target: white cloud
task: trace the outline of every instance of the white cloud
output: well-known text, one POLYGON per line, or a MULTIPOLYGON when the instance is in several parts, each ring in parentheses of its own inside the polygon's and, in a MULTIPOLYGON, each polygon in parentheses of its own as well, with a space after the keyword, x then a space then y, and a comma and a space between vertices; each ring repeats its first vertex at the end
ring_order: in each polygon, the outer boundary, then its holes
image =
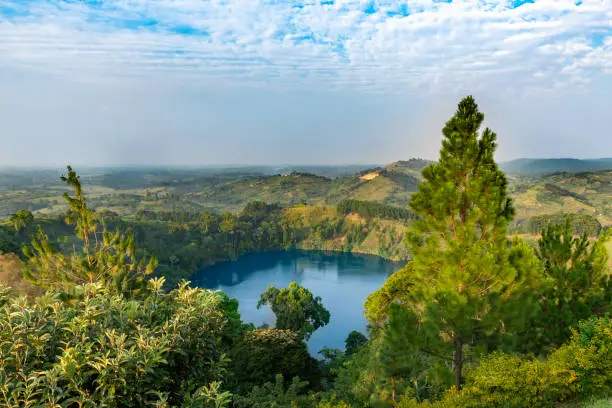
POLYGON ((434 158, 439 146, 439 129, 461 95, 474 93, 499 136, 502 157, 554 155, 611 156, 612 141, 609 137, 609 96, 612 92, 612 0, 540 0, 515 7, 513 1, 455 0, 449 3, 423 0, 0 0, 0 157, 2 163, 65 162, 77 159, 87 162, 142 162, 206 163, 217 162, 382 162, 416 156, 434 158), (599 142, 585 143, 581 138, 586 128, 599 142))
POLYGON ((439 87, 461 86, 477 89, 512 80, 515 87, 532 87, 533 72, 557 72, 561 77, 537 83, 545 87, 608 74, 610 69, 612 0, 588 0, 579 5, 569 0, 541 0, 514 8, 506 1, 456 0, 450 3, 428 1, 381 1, 337 0, 331 4, 325 1, 239 0, 111 0, 89 3, 64 0, 32 1, 0 0, 0 66, 38 71, 82 81, 165 78, 169 80, 260 86, 272 80, 278 87, 360 88, 383 92, 407 91, 429 83, 439 87), (589 39, 596 35, 604 40, 590 44, 589 39))

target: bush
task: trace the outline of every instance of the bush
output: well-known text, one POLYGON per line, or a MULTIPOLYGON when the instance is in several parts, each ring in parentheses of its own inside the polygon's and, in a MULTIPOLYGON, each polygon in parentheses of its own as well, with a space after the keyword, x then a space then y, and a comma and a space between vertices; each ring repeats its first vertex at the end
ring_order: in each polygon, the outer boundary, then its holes
POLYGON ((612 321, 609 317, 591 319, 581 323, 573 333, 570 342, 556 351, 545 361, 521 359, 520 357, 496 353, 485 357, 477 367, 467 374, 465 387, 460 391, 454 388, 447 392, 442 400, 434 406, 445 407, 550 407, 560 402, 571 400, 582 400, 605 393, 612 387, 612 321))
POLYGON ((181 405, 187 398, 200 398, 211 393, 204 391, 223 379, 227 362, 224 354, 229 346, 223 340, 234 325, 227 317, 225 299, 217 293, 206 290, 190 288, 185 285, 167 295, 161 292, 162 280, 150 281, 152 291, 149 297, 130 300, 119 294, 113 294, 101 283, 88 284, 83 289, 83 296, 68 303, 61 301, 58 295, 48 294, 38 299, 31 307, 21 298, 14 298, 6 287, 0 287, 0 405, 8 407, 29 406, 98 406, 137 407, 152 406, 163 401, 175 405, 181 405))
POLYGON ((470 407, 550 407, 556 402, 568 399, 577 389, 575 372, 563 361, 555 362, 551 361, 525 360, 518 357, 499 354, 494 354, 484 359, 479 366, 466 377, 466 386, 460 392, 455 389, 450 390, 443 401, 445 406, 470 407))
POLYGON ((583 396, 598 395, 612 389, 612 318, 606 317, 597 319, 593 318, 579 324, 578 330, 574 330, 571 342, 565 347, 559 350, 558 355, 567 361, 576 372, 580 382, 581 392, 583 396))
POLYGON ((233 380, 239 390, 243 392, 250 390, 254 386, 261 386, 267 382, 275 384, 279 374, 287 381, 299 376, 308 381, 314 386, 318 385, 319 376, 317 362, 309 354, 305 343, 301 341, 296 333, 290 330, 271 329, 253 330, 245 332, 236 342, 232 348, 230 356, 232 363, 233 380))

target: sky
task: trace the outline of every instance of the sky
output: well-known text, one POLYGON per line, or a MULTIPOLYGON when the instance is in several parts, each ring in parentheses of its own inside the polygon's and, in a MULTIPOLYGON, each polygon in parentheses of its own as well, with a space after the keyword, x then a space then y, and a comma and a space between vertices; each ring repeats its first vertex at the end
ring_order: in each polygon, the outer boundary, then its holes
POLYGON ((453 114, 460 98, 472 94, 486 116, 485 123, 499 134, 498 161, 524 157, 612 157, 612 133, 608 124, 612 118, 612 0, 500 0, 0 0, 0 165, 11 165, 208 164, 379 164, 415 157, 437 159, 444 122, 453 114))

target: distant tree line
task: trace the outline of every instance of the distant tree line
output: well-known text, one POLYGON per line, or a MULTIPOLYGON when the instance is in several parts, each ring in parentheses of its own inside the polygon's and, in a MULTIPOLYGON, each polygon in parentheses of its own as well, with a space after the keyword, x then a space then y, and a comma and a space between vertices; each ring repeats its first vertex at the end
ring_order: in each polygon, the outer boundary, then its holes
POLYGON ((152 221, 175 222, 190 222, 197 221, 201 217, 201 213, 197 211, 162 211, 144 210, 140 209, 135 214, 135 219, 142 221, 152 221))
MULTIPOLYGON (((181 210, 169 211, 138 210, 134 218, 124 218, 111 211, 104 210, 94 213, 95 219, 112 231, 119 230, 132 231, 137 248, 147 248, 155 252, 159 263, 155 276, 165 276, 167 288, 173 287, 183 278, 188 278, 200 268, 224 261, 232 260, 249 253, 273 250, 305 249, 349 252, 362 249, 366 238, 372 234, 379 245, 369 252, 392 259, 408 259, 408 254, 402 238, 401 226, 383 225, 375 218, 362 225, 345 218, 344 213, 340 213, 331 208, 306 206, 288 207, 257 201, 247 204, 239 214, 181 210)), ((25 212, 14 216, 11 223, 0 225, 0 252, 21 254, 22 245, 30 246, 30 238, 40 226, 44 228, 54 246, 61 252, 70 252, 77 243, 63 216, 50 219, 30 218, 25 212)), ((379 213, 370 217, 380 218, 383 212, 379 213)), ((397 210, 402 210, 389 206, 382 206, 397 210)), ((393 212, 386 212, 388 218, 393 212)))
POLYGON ((362 176, 370 173, 374 173, 382 170, 382 168, 380 167, 376 167, 372 168, 364 169, 358 172, 359 176, 362 176))
POLYGON ((416 214, 408 209, 379 203, 349 199, 341 202, 337 205, 338 212, 342 214, 356 213, 366 218, 382 218, 406 221, 418 219, 417 218, 416 214))
POLYGON ((397 162, 397 164, 416 170, 421 170, 428 165, 434 162, 430 161, 432 160, 428 160, 420 158, 412 158, 408 160, 401 160, 397 162))
POLYGON ((313 173, 296 171, 293 171, 289 174, 292 176, 307 177, 311 178, 324 180, 328 181, 329 179, 326 177, 319 175, 313 173))
MULTIPOLYGON (((583 203, 588 204, 588 200, 581 195, 571 191, 567 190, 556 185, 547 182, 544 186, 545 191, 552 195, 553 199, 559 200, 557 199, 564 197, 570 197, 574 199, 583 203)), ((547 201, 548 197, 538 193, 538 199, 543 201, 547 201)))
POLYGON ((539 234, 548 227, 549 224, 556 225, 563 225, 569 216, 571 229, 574 234, 581 235, 586 234, 589 236, 597 236, 602 229, 601 223, 593 216, 586 214, 576 214, 559 213, 553 214, 537 215, 521 221, 517 223, 516 232, 528 234, 539 234))
POLYGON ((402 186, 402 187, 408 191, 416 191, 420 182, 418 178, 412 175, 390 170, 383 169, 379 174, 386 177, 402 186))

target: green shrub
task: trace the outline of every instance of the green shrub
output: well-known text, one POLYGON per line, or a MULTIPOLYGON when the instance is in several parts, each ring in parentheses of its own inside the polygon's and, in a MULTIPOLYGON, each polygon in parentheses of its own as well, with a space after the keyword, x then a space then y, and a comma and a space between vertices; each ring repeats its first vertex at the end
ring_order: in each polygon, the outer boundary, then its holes
POLYGON ((282 375, 280 374, 275 376, 274 382, 267 382, 260 386, 255 386, 246 396, 235 396, 234 401, 236 408, 293 408, 304 407, 309 404, 308 398, 304 393, 308 383, 303 381, 296 377, 285 387, 285 381, 282 375))
POLYGON ((586 396, 602 394, 612 389, 612 318, 606 317, 597 319, 593 318, 579 324, 578 329, 574 331, 571 342, 565 347, 559 350, 556 357, 565 359, 576 372, 580 383, 582 395, 586 396))
POLYGON ((120 294, 114 294, 102 283, 86 284, 83 289, 83 296, 68 303, 61 301, 58 295, 46 294, 30 307, 24 298, 16 298, 4 287, 0 288, 0 406, 12 407, 31 406, 81 406, 146 407, 162 403, 180 405, 189 397, 192 401, 210 397, 212 385, 224 378, 227 361, 224 354, 229 347, 223 340, 234 325, 227 316, 225 299, 216 292, 182 286, 168 294, 161 292, 162 280, 150 281, 151 295, 140 299, 129 299, 120 294))
POLYGON ((579 324, 578 329, 574 330, 570 342, 556 351, 546 360, 532 360, 496 353, 485 357, 476 368, 467 373, 465 387, 460 391, 455 388, 448 391, 442 400, 434 406, 445 407, 551 407, 560 402, 571 400, 584 400, 607 392, 612 386, 612 320, 607 317, 590 319, 579 324))
POLYGON ((232 348, 230 355, 232 362, 233 381, 239 391, 246 392, 254 386, 262 386, 265 382, 274 383, 279 373, 285 380, 290 381, 293 377, 300 376, 309 382, 312 387, 317 385, 319 378, 317 362, 309 355, 305 343, 301 341, 296 333, 290 330, 272 329, 246 331, 237 341, 232 348))
POLYGON ((566 400, 575 393, 577 388, 575 372, 563 361, 556 362, 550 361, 525 360, 518 357, 501 354, 493 354, 484 359, 479 366, 466 376, 466 384, 462 391, 457 391, 455 387, 449 391, 440 405, 444 406, 473 407, 544 407, 552 406, 555 402, 566 400))

